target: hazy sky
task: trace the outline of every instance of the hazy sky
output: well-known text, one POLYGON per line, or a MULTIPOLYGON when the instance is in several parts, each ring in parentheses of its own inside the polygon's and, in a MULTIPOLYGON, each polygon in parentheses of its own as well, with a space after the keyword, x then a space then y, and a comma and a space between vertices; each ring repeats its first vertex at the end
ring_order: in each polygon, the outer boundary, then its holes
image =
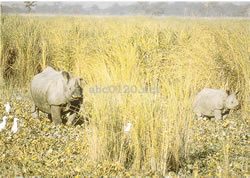
MULTIPOLYGON (((113 1, 107 2, 103 2, 97 1, 99 2, 90 1, 92 2, 82 1, 83 2, 75 1, 77 2, 71 1, 57 1, 60 3, 73 5, 76 4, 82 5, 84 7, 90 7, 94 5, 97 5, 98 7, 103 9, 108 7, 111 6, 116 3, 122 6, 123 5, 128 5, 133 4, 138 2, 133 2, 129 1, 131 2, 126 1, 122 2, 111 2, 113 1)), ((10 6, 13 6, 18 5, 16 6, 22 5, 25 3, 23 2, 2 2, 2 4, 10 6)), ((45 2, 37 2, 37 5, 41 5, 46 4, 48 5, 56 3, 56 0, 55 2, 49 1, 48 2, 44 1, 45 2)))
MULTIPOLYGON (((84 7, 90 7, 94 5, 97 5, 98 7, 103 9, 108 7, 111 6, 116 3, 122 6, 123 5, 128 5, 132 4, 137 3, 136 1, 132 2, 133 1, 116 1, 104 2, 96 1, 98 2, 90 1, 92 2, 84 1, 75 1, 77 2, 71 1, 57 1, 58 2, 65 4, 70 4, 72 5, 76 4, 80 5, 84 7)), ((20 1, 18 2, 3 2, 1 3, 9 6, 22 5, 25 3, 20 1)), ((44 2, 39 1, 41 2, 37 2, 37 5, 39 5, 48 4, 46 5, 54 4, 56 1, 48 1, 49 2, 43 1, 44 2)), ((249 4, 249 2, 241 2, 235 1, 230 3, 237 4, 249 4)), ((222 1, 218 3, 227 3, 222 1)), ((173 1, 168 2, 171 3, 173 3, 173 1)), ((152 3, 153 1, 149 1, 152 3)), ((158 1, 159 2, 163 2, 162 1, 158 1)), ((204 2, 206 1, 202 1, 200 2, 204 2)), ((157 1, 154 1, 154 2, 158 2, 157 1)), ((199 1, 194 1, 197 2, 199 1)), ((183 2, 185 2, 184 0, 183 2)))

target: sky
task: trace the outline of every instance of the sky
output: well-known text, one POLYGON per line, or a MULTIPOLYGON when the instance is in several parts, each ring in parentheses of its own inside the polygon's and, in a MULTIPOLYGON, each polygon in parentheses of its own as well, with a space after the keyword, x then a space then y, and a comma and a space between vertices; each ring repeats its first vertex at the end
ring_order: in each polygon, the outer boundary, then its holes
MULTIPOLYGON (((38 4, 52 4, 56 2, 59 2, 68 3, 72 5, 75 4, 82 4, 82 6, 86 7, 90 7, 94 5, 97 5, 99 8, 104 9, 111 6, 116 3, 122 6, 123 5, 127 6, 138 2, 139 1, 40 1, 38 0, 37 3, 38 4)), ((0 0, 1 3, 1 1, 4 3, 2 4, 7 4, 10 6, 14 5, 23 4, 24 1, 11 1, 0 0)), ((227 2, 232 2, 232 3, 237 5, 246 3, 246 4, 250 2, 248 1, 244 1, 245 0, 241 1, 215 1, 218 2, 222 2, 220 3, 227 2)), ((194 1, 187 1, 190 2, 206 2, 204 1, 198 1, 192 0, 194 1)), ((160 1, 155 0, 157 1, 146 1, 149 2, 162 2, 162 0, 160 1)), ((176 2, 174 1, 166 1, 170 3, 176 2)), ((188 2, 186 1, 181 1, 184 2, 188 2)))

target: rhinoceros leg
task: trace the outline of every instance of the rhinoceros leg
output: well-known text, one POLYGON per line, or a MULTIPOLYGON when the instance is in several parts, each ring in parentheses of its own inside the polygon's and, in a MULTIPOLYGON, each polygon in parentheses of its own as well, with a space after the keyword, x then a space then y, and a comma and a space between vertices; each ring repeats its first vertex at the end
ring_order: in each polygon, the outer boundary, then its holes
POLYGON ((34 103, 31 109, 32 114, 32 118, 39 119, 39 110, 36 106, 34 103))
POLYGON ((196 113, 197 118, 198 120, 202 120, 204 118, 202 114, 200 113, 196 113))
POLYGON ((223 114, 222 118, 225 119, 229 114, 230 110, 225 110, 227 111, 223 112, 223 114))
POLYGON ((52 118, 51 114, 48 114, 48 118, 52 123, 52 118))
POLYGON ((222 119, 222 115, 221 110, 214 110, 214 113, 215 119, 219 120, 222 119))
POLYGON ((74 113, 70 115, 69 114, 68 119, 66 125, 72 125, 73 122, 77 114, 75 113, 74 113))
POLYGON ((51 114, 53 122, 57 125, 62 123, 61 114, 61 107, 59 106, 51 106, 51 114))
POLYGON ((221 117, 224 119, 226 119, 226 118, 228 115, 229 114, 225 114, 221 117))

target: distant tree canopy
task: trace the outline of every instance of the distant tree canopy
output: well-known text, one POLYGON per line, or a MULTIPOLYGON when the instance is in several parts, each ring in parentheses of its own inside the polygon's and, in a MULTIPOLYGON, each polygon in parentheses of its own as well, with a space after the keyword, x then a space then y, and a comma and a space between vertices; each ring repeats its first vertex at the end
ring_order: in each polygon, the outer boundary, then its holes
POLYGON ((32 8, 36 6, 36 2, 34 1, 24 1, 25 6, 28 10, 29 14, 31 12, 32 8))

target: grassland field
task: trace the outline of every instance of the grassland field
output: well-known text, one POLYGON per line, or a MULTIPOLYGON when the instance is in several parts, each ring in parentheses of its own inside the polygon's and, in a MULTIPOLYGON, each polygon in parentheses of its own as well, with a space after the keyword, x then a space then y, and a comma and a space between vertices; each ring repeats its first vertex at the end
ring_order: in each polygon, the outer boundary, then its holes
POLYGON ((0 118, 4 115, 4 103, 10 102, 13 110, 9 117, 7 128, 0 133, 0 176, 99 176, 103 175, 112 176, 185 176, 196 177, 205 176, 228 177, 249 177, 249 129, 250 107, 250 21, 246 19, 196 19, 137 17, 96 17, 92 16, 78 17, 63 17, 15 16, 1 15, 1 30, 0 93, 0 118), (88 123, 79 126, 56 126, 48 120, 47 115, 42 115, 41 121, 31 118, 30 109, 32 104, 29 89, 31 78, 47 66, 51 66, 59 70, 65 70, 83 78, 86 83, 84 87, 84 103, 81 108, 80 115, 89 119, 88 123), (232 111, 225 120, 197 120, 192 110, 192 104, 195 94, 205 87, 227 89, 239 92, 240 109, 232 111), (128 87, 130 92, 91 92, 95 86, 102 87, 113 86, 128 87), (14 135, 10 133, 11 122, 16 115, 20 120, 20 131, 14 135), (133 125, 129 133, 124 133, 124 125, 129 122, 133 125), (137 91, 144 89, 157 89, 157 92, 148 92, 142 93, 137 91))

